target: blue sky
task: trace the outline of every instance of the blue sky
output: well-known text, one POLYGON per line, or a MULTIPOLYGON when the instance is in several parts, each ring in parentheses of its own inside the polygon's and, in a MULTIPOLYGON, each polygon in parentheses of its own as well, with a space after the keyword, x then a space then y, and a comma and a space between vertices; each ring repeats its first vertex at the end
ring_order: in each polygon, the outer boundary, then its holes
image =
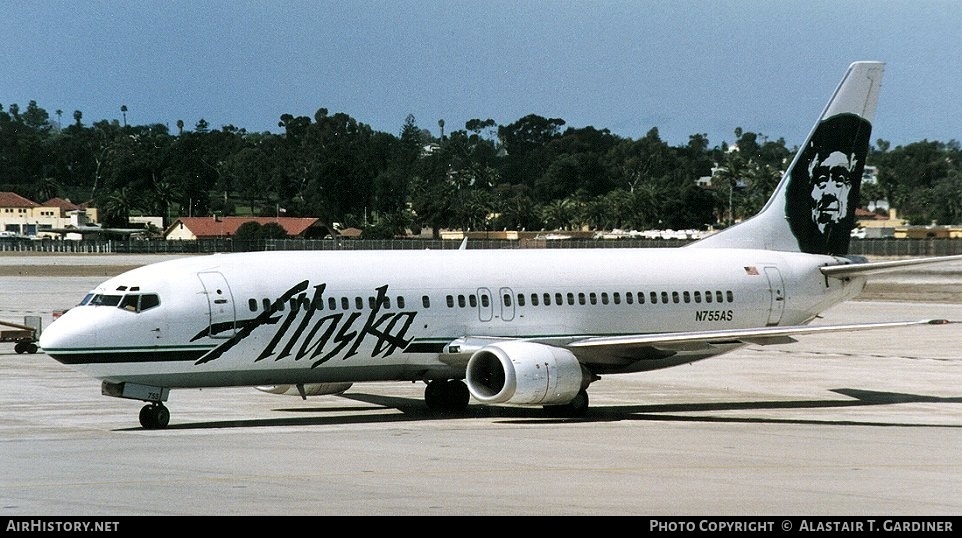
POLYGON ((800 145, 850 61, 875 59, 887 63, 873 136, 901 145, 923 140, 962 141, 962 2, 951 0, 718 1, 700 0, 540 0, 244 1, 238 0, 96 1, 9 0, 4 3, 0 103, 25 105, 32 99, 52 114, 61 108, 65 124, 80 109, 86 124, 103 119, 121 119, 120 105, 127 105, 130 124, 164 123, 174 131, 179 118, 190 128, 202 117, 214 128, 229 124, 252 131, 276 131, 281 113, 312 116, 319 107, 346 113, 377 130, 398 134, 407 115, 413 114, 419 126, 438 134, 438 119, 445 119, 445 131, 461 129, 469 118, 491 118, 504 125, 530 114, 564 119, 568 126, 606 128, 622 137, 641 138, 654 126, 670 145, 686 144, 691 133, 707 134, 712 146, 732 140, 735 127, 786 140, 789 147, 800 145))

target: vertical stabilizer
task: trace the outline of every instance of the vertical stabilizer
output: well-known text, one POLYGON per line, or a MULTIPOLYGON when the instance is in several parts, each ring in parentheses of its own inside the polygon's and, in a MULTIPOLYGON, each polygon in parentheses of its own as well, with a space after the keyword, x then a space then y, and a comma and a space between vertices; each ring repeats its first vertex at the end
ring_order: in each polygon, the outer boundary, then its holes
POLYGON ((749 248, 836 255, 847 255, 850 234, 855 224, 855 211, 859 202, 859 190, 871 135, 871 126, 876 108, 884 64, 879 62, 856 62, 851 65, 805 142, 800 149, 768 202, 758 215, 739 224, 693 244, 689 247, 734 248, 749 248))

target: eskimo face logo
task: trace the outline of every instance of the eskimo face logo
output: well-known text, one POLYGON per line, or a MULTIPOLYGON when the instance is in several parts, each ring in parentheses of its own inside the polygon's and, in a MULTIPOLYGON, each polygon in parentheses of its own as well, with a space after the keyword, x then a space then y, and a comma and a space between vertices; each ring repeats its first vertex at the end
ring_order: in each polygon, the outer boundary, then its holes
POLYGON ((851 156, 839 151, 834 151, 825 156, 817 155, 809 165, 809 174, 812 186, 811 192, 812 204, 811 214, 813 223, 817 226, 820 232, 825 233, 827 225, 837 225, 848 213, 848 201, 852 183, 851 177, 856 165, 855 159, 851 156))
POLYGON ((786 218, 802 252, 813 254, 847 255, 850 232, 855 223, 855 208, 858 204, 861 178, 868 152, 871 127, 869 122, 855 114, 840 114, 821 121, 789 173, 790 178, 786 195, 786 218))

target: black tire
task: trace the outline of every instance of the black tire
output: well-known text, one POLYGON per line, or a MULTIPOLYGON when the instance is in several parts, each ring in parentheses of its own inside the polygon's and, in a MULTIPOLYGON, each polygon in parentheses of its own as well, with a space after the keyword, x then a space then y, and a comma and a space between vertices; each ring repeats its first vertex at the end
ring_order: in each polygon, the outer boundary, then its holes
POLYGON ((168 426, 170 418, 170 414, 169 409, 161 404, 154 406, 155 408, 153 412, 154 416, 154 424, 156 429, 164 429, 168 426))
POLYGON ((562 417, 577 417, 582 416, 586 413, 589 406, 589 398, 586 390, 581 390, 568 404, 543 406, 544 408, 551 416, 562 417))
POLYGON ((428 408, 432 410, 442 410, 444 405, 444 396, 445 392, 444 388, 445 382, 444 380, 435 380, 427 383, 424 394, 424 399, 428 408))
POLYGON ((150 404, 146 405, 140 410, 139 417, 140 424, 146 429, 154 429, 155 427, 153 408, 154 406, 150 404))
POLYGON ((17 342, 15 345, 14 349, 17 354, 22 354, 26 352, 26 343, 24 342, 17 342))
POLYGON ((587 412, 589 405, 589 397, 586 390, 582 389, 574 399, 565 406, 568 409, 572 416, 579 416, 583 415, 587 412))
POLYGON ((446 382, 444 388, 444 410, 450 412, 459 412, 463 411, 467 408, 470 398, 470 394, 466 385, 463 381, 456 379, 451 379, 446 382))

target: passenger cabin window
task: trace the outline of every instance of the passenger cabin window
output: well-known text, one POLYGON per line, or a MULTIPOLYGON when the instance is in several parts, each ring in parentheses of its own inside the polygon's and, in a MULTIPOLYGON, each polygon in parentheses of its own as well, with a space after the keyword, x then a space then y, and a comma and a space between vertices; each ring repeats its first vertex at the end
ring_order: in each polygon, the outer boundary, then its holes
POLYGON ((403 309, 405 306, 405 301, 403 297, 399 295, 396 299, 396 304, 399 309, 403 309))
POLYGON ((430 308, 430 299, 428 296, 424 295, 423 297, 422 295, 422 304, 424 308, 430 308))

